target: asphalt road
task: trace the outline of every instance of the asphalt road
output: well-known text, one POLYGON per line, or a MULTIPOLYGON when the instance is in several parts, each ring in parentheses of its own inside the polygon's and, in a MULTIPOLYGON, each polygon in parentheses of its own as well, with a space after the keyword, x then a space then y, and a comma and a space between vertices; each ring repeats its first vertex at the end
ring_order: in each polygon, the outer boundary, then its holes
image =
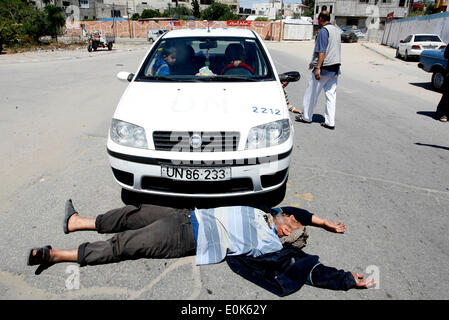
MULTIPOLYGON (((430 75, 417 68, 416 63, 386 58, 358 44, 343 44, 343 66, 337 92, 337 115, 335 132, 320 127, 324 110, 324 96, 319 99, 313 125, 295 123, 295 144, 287 193, 282 205, 297 205, 319 216, 346 223, 349 230, 342 236, 311 228, 306 252, 319 255, 322 264, 368 274, 379 279, 379 288, 344 292, 330 291, 307 286, 283 299, 449 299, 449 276, 445 268, 449 262, 449 250, 446 232, 449 226, 449 159, 448 125, 434 120, 432 116, 441 95, 429 89, 430 75)), ((50 244, 57 248, 67 249, 77 247, 80 243, 109 237, 95 233, 81 232, 63 235, 61 224, 65 199, 72 198, 76 207, 83 215, 91 217, 122 205, 119 186, 113 181, 106 153, 106 139, 111 117, 126 84, 114 78, 118 71, 135 71, 145 53, 146 46, 120 44, 111 52, 104 51, 90 54, 85 51, 10 56, 0 55, 0 131, 4 136, 0 141, 2 161, 0 195, 0 299, 278 299, 274 295, 234 274, 225 263, 196 268, 193 257, 170 260, 139 260, 79 269, 80 289, 67 286, 66 281, 72 274, 74 264, 60 264, 52 267, 39 276, 34 276, 34 268, 25 265, 28 248, 50 244)), ((290 84, 287 88, 291 102, 299 106, 310 75, 306 69, 312 50, 312 42, 267 43, 279 72, 298 70, 302 75, 300 82, 290 84)))

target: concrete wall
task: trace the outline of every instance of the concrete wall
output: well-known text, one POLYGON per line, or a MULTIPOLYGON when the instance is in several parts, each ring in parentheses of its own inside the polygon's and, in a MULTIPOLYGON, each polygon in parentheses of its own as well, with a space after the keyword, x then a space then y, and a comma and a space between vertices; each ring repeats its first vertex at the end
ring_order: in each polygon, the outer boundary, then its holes
MULTIPOLYGON (((102 34, 109 35, 115 34, 118 38, 142 38, 146 39, 148 30, 153 29, 166 29, 170 30, 192 28, 207 28, 207 22, 203 21, 144 21, 140 21, 109 21, 85 21, 80 22, 80 26, 74 26, 71 28, 66 28, 64 35, 68 37, 84 39, 81 25, 88 34, 94 31, 100 31, 102 34)), ((261 38, 265 40, 279 40, 279 35, 280 31, 279 22, 266 22, 262 21, 258 22, 252 22, 250 26, 228 26, 226 21, 216 21, 211 23, 210 28, 238 28, 251 29, 258 33, 261 38)))
POLYGON ((405 39, 408 35, 421 33, 436 34, 446 43, 449 43, 449 12, 440 13, 426 16, 414 17, 404 19, 396 20, 386 24, 384 33, 382 39, 382 44, 397 48, 400 40, 405 39))

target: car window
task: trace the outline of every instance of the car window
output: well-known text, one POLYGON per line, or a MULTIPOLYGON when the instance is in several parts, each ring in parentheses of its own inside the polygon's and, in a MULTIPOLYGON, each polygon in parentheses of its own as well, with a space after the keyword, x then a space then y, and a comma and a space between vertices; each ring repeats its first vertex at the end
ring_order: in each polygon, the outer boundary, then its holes
POLYGON ((417 42, 441 42, 441 39, 436 35, 416 35, 414 41, 417 42))
POLYGON ((407 43, 411 41, 412 35, 408 36, 406 39, 405 37, 404 43, 407 43))
POLYGON ((232 81, 256 81, 269 79, 274 80, 273 73, 263 49, 257 39, 251 38, 212 37, 190 38, 184 37, 182 38, 172 38, 164 39, 157 43, 158 47, 151 51, 138 74, 137 80, 184 81, 232 81))

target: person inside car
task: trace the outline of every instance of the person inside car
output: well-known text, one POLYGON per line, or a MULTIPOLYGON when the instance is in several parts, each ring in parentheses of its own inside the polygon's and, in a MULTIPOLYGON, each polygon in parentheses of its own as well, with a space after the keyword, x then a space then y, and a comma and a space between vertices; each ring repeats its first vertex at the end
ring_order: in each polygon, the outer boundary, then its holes
POLYGON ((176 61, 176 49, 172 47, 169 48, 164 48, 158 49, 162 51, 160 51, 159 57, 156 61, 153 66, 153 75, 156 76, 163 76, 170 75, 170 68, 176 61))
POLYGON ((242 45, 238 43, 233 43, 228 45, 225 52, 225 67, 221 70, 220 74, 225 75, 254 75, 254 71, 252 67, 245 63, 245 51, 242 45))

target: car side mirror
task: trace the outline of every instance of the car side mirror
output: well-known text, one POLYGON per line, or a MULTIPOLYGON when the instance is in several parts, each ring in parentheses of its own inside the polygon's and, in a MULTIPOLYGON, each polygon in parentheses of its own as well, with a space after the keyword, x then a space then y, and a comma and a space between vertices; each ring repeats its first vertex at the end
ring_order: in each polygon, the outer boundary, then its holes
POLYGON ((122 71, 117 74, 117 78, 122 81, 126 81, 131 82, 134 77, 134 75, 135 74, 124 71, 122 71))
POLYGON ((296 71, 289 71, 291 72, 286 72, 282 74, 279 74, 279 78, 281 82, 295 82, 299 80, 300 80, 300 73, 296 71))
POLYGON ((400 40, 400 43, 404 43, 404 40, 400 40))

